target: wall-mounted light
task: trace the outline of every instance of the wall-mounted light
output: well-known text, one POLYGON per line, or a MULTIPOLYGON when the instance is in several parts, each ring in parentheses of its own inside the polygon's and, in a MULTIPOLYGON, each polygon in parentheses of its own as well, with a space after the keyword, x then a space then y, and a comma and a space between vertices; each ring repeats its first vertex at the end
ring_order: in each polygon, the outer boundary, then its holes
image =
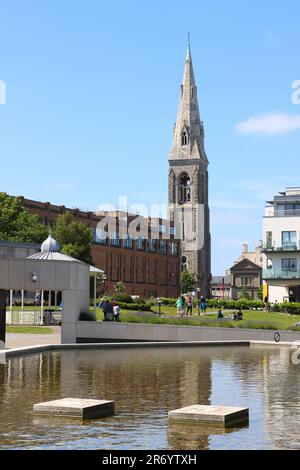
POLYGON ((32 280, 35 284, 37 281, 37 275, 38 274, 34 273, 32 275, 32 280))

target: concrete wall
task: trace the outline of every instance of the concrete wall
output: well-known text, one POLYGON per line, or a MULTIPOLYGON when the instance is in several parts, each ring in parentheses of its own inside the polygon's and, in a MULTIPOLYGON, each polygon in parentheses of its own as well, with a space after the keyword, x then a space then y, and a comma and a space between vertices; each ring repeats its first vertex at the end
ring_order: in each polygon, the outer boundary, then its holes
MULTIPOLYGON (((133 341, 221 341, 244 340, 273 341, 275 332, 268 330, 257 330, 233 328, 198 327, 188 326, 166 325, 139 324, 100 322, 77 322, 77 341, 86 342, 92 341, 93 342, 110 340, 133 341)), ((281 341, 300 341, 300 333, 285 331, 280 331, 281 341)))

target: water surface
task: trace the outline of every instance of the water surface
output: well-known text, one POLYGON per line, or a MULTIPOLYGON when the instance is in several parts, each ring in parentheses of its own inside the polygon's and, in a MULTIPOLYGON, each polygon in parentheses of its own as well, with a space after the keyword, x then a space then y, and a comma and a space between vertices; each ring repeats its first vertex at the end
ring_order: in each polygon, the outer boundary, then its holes
POLYGON ((272 348, 220 347, 173 348, 139 348, 100 350, 79 350, 43 353, 8 359, 6 364, 0 364, 0 448, 5 449, 180 449, 300 449, 300 366, 293 365, 290 359, 291 351, 288 347, 272 348), (250 408, 250 419, 249 426, 226 431, 198 426, 168 425, 167 415, 168 411, 197 403, 210 405, 246 406, 250 408), (108 418, 83 422, 72 419, 53 419, 45 417, 35 417, 32 412, 33 404, 64 397, 77 397, 115 400, 115 415, 108 418))

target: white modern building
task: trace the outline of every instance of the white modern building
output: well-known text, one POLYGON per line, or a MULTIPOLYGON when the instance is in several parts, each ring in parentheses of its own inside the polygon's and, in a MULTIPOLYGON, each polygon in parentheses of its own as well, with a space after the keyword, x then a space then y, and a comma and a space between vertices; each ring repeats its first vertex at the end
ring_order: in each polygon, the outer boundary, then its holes
POLYGON ((268 286, 268 294, 269 302, 282 302, 286 301, 295 302, 300 302, 300 187, 289 188, 275 196, 272 201, 268 201, 263 219, 263 251, 264 255, 263 268, 263 279, 268 286))

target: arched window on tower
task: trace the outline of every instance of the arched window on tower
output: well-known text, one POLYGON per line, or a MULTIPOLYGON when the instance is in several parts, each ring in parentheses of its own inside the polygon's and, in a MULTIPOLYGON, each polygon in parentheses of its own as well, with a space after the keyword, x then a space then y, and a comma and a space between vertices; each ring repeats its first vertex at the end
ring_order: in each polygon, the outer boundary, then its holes
POLYGON ((180 177, 179 184, 179 203, 182 204, 186 203, 191 202, 191 180, 188 174, 187 173, 183 173, 180 177))
POLYGON ((188 270, 188 265, 187 258, 184 256, 182 256, 181 261, 181 272, 184 272, 188 270))
POLYGON ((187 133, 186 129, 182 132, 181 141, 182 146, 187 146, 188 144, 188 131, 187 133))

